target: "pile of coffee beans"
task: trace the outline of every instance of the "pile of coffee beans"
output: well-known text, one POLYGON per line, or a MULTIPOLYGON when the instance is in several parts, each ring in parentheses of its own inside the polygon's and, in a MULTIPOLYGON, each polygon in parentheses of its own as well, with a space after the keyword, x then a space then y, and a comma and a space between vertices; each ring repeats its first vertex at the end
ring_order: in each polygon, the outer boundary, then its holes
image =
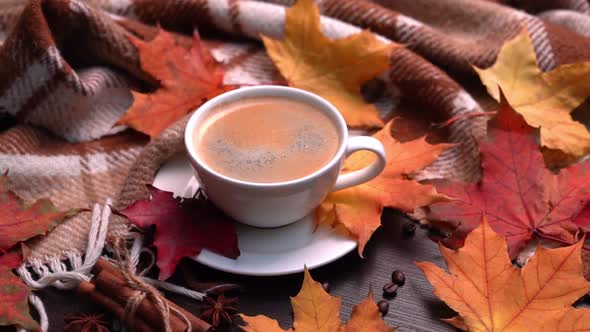
MULTIPOLYGON (((386 299, 392 299, 396 294, 399 288, 405 284, 405 274, 400 270, 394 270, 391 275, 391 281, 383 286, 383 297, 386 299)), ((377 302, 377 306, 383 317, 388 313, 390 303, 386 300, 382 300, 377 302)), ((322 287, 325 291, 329 293, 331 289, 331 282, 323 282, 322 287)))
MULTIPOLYGON (((392 272, 391 278, 391 282, 387 283, 383 286, 383 297, 387 299, 392 299, 396 295, 399 288, 405 284, 405 274, 400 270, 396 270, 392 272)), ((389 304, 387 300, 382 300, 377 303, 379 310, 384 317, 387 313, 389 308, 389 304)))

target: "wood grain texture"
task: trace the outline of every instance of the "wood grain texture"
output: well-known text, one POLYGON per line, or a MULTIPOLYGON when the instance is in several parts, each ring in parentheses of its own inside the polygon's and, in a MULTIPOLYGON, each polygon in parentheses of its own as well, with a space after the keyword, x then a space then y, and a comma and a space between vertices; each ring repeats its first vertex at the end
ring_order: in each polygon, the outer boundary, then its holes
MULTIPOLYGON (((433 296, 431 287, 413 261, 430 261, 440 266, 445 266, 436 244, 427 238, 424 230, 418 228, 415 237, 406 239, 401 236, 401 226, 406 220, 398 213, 387 210, 383 217, 383 227, 379 229, 365 251, 365 259, 361 259, 355 251, 341 259, 327 266, 310 271, 314 279, 321 282, 328 281, 332 283, 331 294, 343 298, 341 317, 345 322, 349 319, 353 306, 364 299, 372 285, 376 301, 382 300, 381 287, 389 281, 392 270, 401 269, 406 273, 406 283, 390 303, 390 310, 385 319, 389 325, 397 327, 396 331, 407 332, 450 332, 456 330, 439 319, 453 316, 451 310, 433 296)), ((215 271, 193 262, 184 262, 192 266, 203 280, 224 280, 243 284, 246 290, 240 297, 239 310, 248 315, 264 314, 279 321, 283 328, 291 327, 293 319, 289 297, 297 294, 303 278, 302 274, 270 278, 243 277, 215 271)), ((41 293, 50 317, 50 331, 63 331, 63 315, 74 312, 91 312, 100 310, 82 299, 75 298, 74 293, 48 290, 41 293)), ((198 314, 199 304, 187 300, 180 296, 170 296, 171 299, 193 313, 198 314)), ((177 273, 172 280, 180 281, 182 273, 177 273)))

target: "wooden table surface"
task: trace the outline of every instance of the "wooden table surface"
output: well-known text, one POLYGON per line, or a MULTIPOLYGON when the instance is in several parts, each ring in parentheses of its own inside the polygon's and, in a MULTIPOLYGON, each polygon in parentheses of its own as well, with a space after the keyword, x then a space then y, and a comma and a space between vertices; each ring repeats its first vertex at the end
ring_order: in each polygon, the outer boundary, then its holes
MULTIPOLYGON (((430 261, 440 266, 445 266, 436 244, 427 238, 425 230, 417 228, 415 237, 407 238, 402 235, 401 226, 407 221, 401 214, 388 210, 383 217, 383 224, 366 247, 363 259, 354 251, 337 261, 311 272, 313 278, 321 282, 329 281, 332 285, 331 294, 342 298, 341 318, 345 321, 349 318, 353 306, 361 301, 373 286, 376 301, 382 299, 382 286, 389 281, 392 270, 400 269, 406 273, 406 283, 398 292, 397 296, 390 301, 390 309, 385 319, 388 324, 397 328, 396 331, 456 331, 453 327, 439 320, 442 318, 450 318, 454 313, 433 295, 431 287, 420 270, 414 265, 415 261, 430 261)), ((245 291, 241 294, 239 308, 241 312, 250 315, 264 314, 279 321, 283 328, 291 328, 293 317, 289 297, 296 295, 301 285, 303 275, 299 274, 279 277, 245 277, 214 271, 191 261, 190 266, 199 273, 199 278, 236 282, 244 286, 245 291)), ((40 294, 46 306, 50 320, 50 331, 63 331, 63 318, 66 313, 98 312, 102 310, 71 292, 48 290, 40 294)), ((171 299, 187 308, 192 312, 198 314, 199 303, 181 297, 170 295, 171 299)), ((181 280, 177 274, 172 280, 181 280)))

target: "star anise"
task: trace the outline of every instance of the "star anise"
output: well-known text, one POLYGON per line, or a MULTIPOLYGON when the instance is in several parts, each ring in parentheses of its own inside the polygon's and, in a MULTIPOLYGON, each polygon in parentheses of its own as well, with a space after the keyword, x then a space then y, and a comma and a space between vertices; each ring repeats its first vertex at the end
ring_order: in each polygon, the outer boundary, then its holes
POLYGON ((200 317, 205 320, 211 323, 215 327, 219 326, 222 323, 231 323, 232 321, 231 315, 237 312, 237 310, 233 305, 237 304, 238 300, 237 298, 226 298, 224 294, 220 294, 215 301, 212 297, 205 297, 205 305, 201 313, 200 317))
POLYGON ((66 324, 64 327, 64 332, 110 332, 109 328, 106 325, 109 323, 103 319, 105 315, 101 314, 92 313, 94 314, 75 314, 67 315, 63 318, 66 324))

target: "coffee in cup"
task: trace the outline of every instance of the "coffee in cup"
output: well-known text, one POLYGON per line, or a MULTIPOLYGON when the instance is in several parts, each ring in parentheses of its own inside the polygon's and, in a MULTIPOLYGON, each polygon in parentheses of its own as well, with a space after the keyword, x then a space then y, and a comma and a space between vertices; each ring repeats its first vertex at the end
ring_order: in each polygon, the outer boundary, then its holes
POLYGON ((218 207, 236 220, 252 226, 263 227, 279 227, 303 218, 319 205, 329 192, 345 189, 371 180, 383 170, 387 161, 383 145, 376 138, 363 136, 349 137, 345 121, 336 108, 326 100, 309 92, 289 87, 275 86, 255 86, 237 89, 218 96, 201 105, 193 114, 187 124, 184 137, 187 153, 196 176, 207 197, 218 207), (372 151, 378 157, 366 167, 341 174, 343 162, 348 155, 361 150, 372 151))
POLYGON ((284 182, 301 178, 313 173, 333 159, 340 145, 340 140, 338 130, 332 119, 323 112, 308 103, 301 102, 291 98, 278 96, 260 96, 218 105, 211 115, 207 118, 195 129, 194 136, 197 152, 204 163, 214 170, 229 177, 247 182, 264 183, 284 182))

